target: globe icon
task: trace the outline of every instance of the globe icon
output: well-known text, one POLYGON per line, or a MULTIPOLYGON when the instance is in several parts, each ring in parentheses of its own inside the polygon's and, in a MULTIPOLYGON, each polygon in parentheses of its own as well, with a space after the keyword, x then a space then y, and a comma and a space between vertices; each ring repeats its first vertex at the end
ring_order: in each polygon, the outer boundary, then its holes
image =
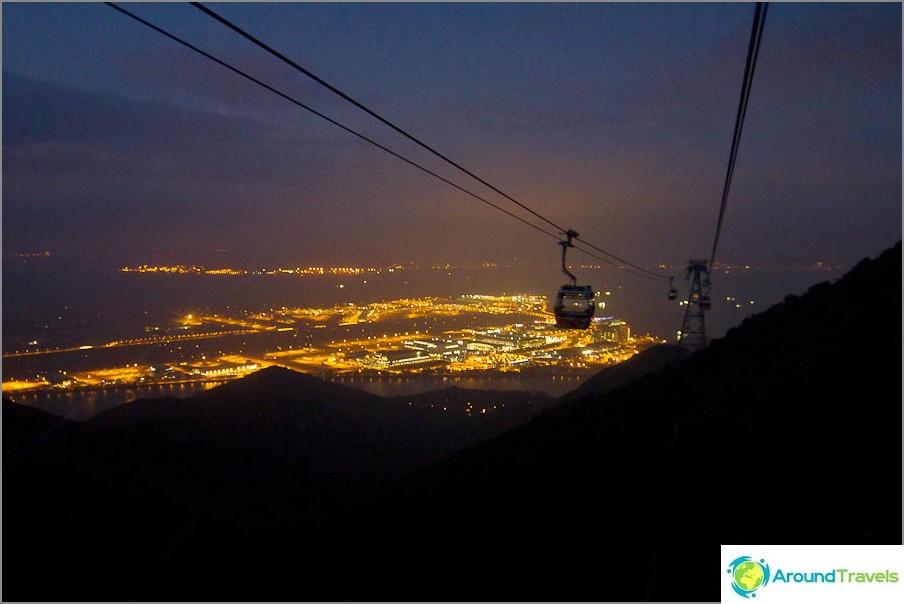
POLYGON ((761 565, 751 560, 740 563, 735 569, 733 577, 735 584, 743 590, 748 592, 755 590, 763 584, 764 578, 764 572, 761 565))

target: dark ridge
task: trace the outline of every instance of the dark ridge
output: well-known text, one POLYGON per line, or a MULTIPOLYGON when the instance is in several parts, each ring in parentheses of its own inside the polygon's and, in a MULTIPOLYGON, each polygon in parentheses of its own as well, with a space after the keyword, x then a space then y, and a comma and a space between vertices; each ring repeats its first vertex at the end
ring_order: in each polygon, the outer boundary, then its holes
MULTIPOLYGON (((4 472, 4 546, 4 598, 14 600, 138 600, 309 601, 715 601, 718 597, 701 543, 859 543, 901 543, 901 243, 875 259, 866 259, 836 283, 822 283, 747 320, 701 352, 674 363, 663 349, 625 369, 624 385, 613 387, 613 374, 560 406, 531 394, 474 393, 453 389, 409 397, 383 398, 285 370, 272 368, 182 402, 168 401, 158 410, 141 401, 78 426, 70 439, 50 439, 4 472), (465 406, 504 400, 510 423, 467 415, 465 406)), ((51 425, 36 415, 32 435, 51 425)), ((4 404, 4 438, 11 427, 4 404)))
POLYGON ((172 421, 180 415, 186 406, 185 400, 175 397, 159 397, 161 398, 149 399, 141 398, 114 407, 98 414, 89 419, 88 423, 98 427, 107 428, 123 427, 133 425, 153 423, 164 423, 172 421))
MULTIPOLYGON (((431 598, 448 571, 480 551, 482 559, 496 561, 513 572, 479 592, 488 600, 717 600, 717 592, 698 564, 682 564, 681 582, 668 569, 692 555, 701 539, 730 543, 748 543, 752 531, 762 543, 901 543, 901 308, 901 243, 874 260, 865 260, 835 284, 822 283, 750 319, 683 363, 602 396, 592 394, 551 411, 499 438, 445 459, 400 485, 378 505, 358 511, 338 540, 352 539, 358 547, 344 550, 343 567, 372 568, 370 588, 395 600, 431 598), (367 564, 378 554, 413 577, 402 584, 392 582, 391 566, 367 564), (606 569, 607 581, 600 581, 598 569, 606 569)), ((467 599, 480 581, 466 576, 442 593, 450 599, 467 599)), ((353 600, 364 593, 350 588, 345 595, 353 600)))
POLYGON ((644 350, 627 360, 610 367, 603 369, 572 391, 562 396, 560 400, 564 402, 570 401, 588 396, 599 396, 628 385, 648 375, 670 368, 675 367, 691 355, 689 351, 677 345, 661 344, 644 350))
POLYGON ((9 465, 17 462, 30 451, 41 446, 48 441, 69 429, 71 422, 59 416, 15 403, 3 397, 2 406, 3 436, 3 465, 5 470, 9 465))
POLYGON ((320 527, 330 525, 338 509, 376 487, 398 479, 449 454, 499 435, 557 401, 535 393, 450 390, 388 399, 274 366, 188 399, 135 400, 57 432, 66 438, 34 439, 52 429, 59 418, 9 402, 4 407, 4 441, 36 442, 26 457, 4 472, 5 544, 18 554, 4 559, 6 598, 14 600, 169 600, 177 584, 191 590, 191 599, 206 600, 259 599, 248 591, 234 592, 237 584, 247 589, 250 580, 260 580, 273 555, 289 547, 288 559, 296 560, 298 546, 316 557, 316 548, 308 542, 320 527), (102 567, 104 580, 86 583, 79 578, 95 572, 102 567), (468 404, 489 406, 488 413, 468 413, 468 404), (205 588, 213 573, 220 577, 205 588), (47 571, 58 579, 47 581, 47 571))
POLYGON ((193 398, 200 403, 215 400, 217 404, 230 403, 245 404, 253 401, 279 403, 293 400, 298 397, 314 400, 333 400, 339 402, 354 400, 362 400, 376 401, 380 398, 355 388, 337 384, 299 372, 276 366, 270 366, 239 380, 232 381, 218 388, 200 393, 193 398))

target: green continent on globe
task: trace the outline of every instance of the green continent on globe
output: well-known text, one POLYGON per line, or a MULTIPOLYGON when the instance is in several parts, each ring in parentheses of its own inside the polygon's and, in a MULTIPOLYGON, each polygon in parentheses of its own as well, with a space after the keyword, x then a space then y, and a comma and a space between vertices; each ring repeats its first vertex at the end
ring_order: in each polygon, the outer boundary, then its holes
POLYGON ((750 591, 754 590, 761 585, 764 577, 763 571, 759 564, 752 561, 745 561, 737 566, 734 573, 734 580, 740 587, 746 591, 750 591))

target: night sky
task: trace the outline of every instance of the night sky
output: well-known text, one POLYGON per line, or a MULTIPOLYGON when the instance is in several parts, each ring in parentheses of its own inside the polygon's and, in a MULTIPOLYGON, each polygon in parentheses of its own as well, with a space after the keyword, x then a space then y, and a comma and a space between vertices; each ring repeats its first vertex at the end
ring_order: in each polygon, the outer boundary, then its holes
MULTIPOLYGON (((2 3, 3 107, 3 254, 43 251, 126 264, 166 257, 187 263, 382 266, 395 262, 557 262, 556 241, 216 65, 101 3, 2 3)), ((535 211, 617 256, 644 267, 708 257, 713 244, 754 11, 753 3, 563 3, 239 3, 209 4, 212 9, 535 211)), ((902 15, 900 3, 770 4, 716 260, 762 266, 810 266, 817 262, 851 265, 892 245, 901 238, 902 15)), ((514 213, 549 227, 407 140, 186 3, 129 3, 122 6, 514 213)), ((599 263, 578 253, 577 262, 599 263)))

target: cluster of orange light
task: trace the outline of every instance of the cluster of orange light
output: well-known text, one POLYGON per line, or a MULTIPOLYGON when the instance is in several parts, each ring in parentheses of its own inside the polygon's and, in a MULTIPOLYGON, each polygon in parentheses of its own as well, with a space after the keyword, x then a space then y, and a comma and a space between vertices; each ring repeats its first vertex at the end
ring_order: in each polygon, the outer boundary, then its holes
MULTIPOLYGON (((136 267, 122 267, 120 272, 157 273, 183 274, 228 275, 246 275, 250 271, 230 268, 205 269, 203 266, 191 265, 152 266, 145 263, 136 267)), ((284 268, 262 269, 252 272, 258 275, 290 274, 305 275, 322 275, 326 274, 341 275, 355 275, 369 273, 380 273, 381 269, 370 267, 308 267, 288 269, 284 268)), ((388 270, 392 272, 393 268, 388 270)))

